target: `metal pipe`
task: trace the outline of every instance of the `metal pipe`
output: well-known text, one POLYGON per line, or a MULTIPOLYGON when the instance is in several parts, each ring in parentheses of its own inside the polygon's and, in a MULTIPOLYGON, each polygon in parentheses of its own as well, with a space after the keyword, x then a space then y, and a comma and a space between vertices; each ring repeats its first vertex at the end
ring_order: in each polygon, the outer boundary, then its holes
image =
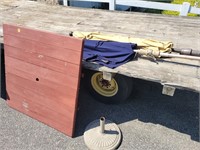
POLYGON ((176 58, 180 58, 194 60, 200 60, 200 57, 196 56, 183 55, 175 54, 168 53, 164 53, 157 51, 159 52, 155 52, 152 50, 147 50, 141 49, 139 50, 133 50, 137 53, 143 55, 157 57, 165 57, 176 58))
POLYGON ((196 56, 200 56, 200 50, 195 50, 188 48, 181 48, 183 49, 177 48, 173 48, 171 49, 175 52, 177 52, 183 55, 189 55, 196 56))
POLYGON ((105 132, 105 119, 106 118, 102 117, 100 119, 100 132, 103 133, 105 132))
POLYGON ((162 57, 166 57, 177 58, 189 59, 192 60, 200 60, 200 57, 196 56, 180 55, 174 54, 163 53, 160 53, 161 58, 162 57))

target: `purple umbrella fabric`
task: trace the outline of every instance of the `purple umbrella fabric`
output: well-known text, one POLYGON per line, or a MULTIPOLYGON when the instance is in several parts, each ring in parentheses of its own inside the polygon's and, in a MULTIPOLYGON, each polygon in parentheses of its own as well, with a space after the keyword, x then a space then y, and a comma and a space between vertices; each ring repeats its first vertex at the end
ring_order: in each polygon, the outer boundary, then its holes
POLYGON ((134 49, 137 47, 137 44, 131 43, 126 43, 110 41, 106 41, 90 40, 84 40, 83 56, 83 60, 91 62, 95 62, 101 65, 111 68, 115 68, 123 64, 128 62, 128 61, 132 60, 135 55, 134 49))

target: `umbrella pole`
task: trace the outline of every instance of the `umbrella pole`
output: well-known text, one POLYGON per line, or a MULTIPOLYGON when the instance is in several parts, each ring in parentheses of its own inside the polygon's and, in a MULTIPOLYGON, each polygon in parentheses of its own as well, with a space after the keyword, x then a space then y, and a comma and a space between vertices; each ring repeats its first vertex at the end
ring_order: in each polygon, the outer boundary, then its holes
POLYGON ((189 59, 192 60, 200 60, 200 57, 196 56, 180 55, 174 54, 163 53, 160 53, 161 58, 162 57, 166 57, 177 58, 189 59))
POLYGON ((158 51, 148 50, 141 49, 139 50, 134 50, 135 52, 141 55, 144 55, 152 57, 163 57, 178 58, 186 59, 195 60, 200 60, 200 57, 196 56, 182 55, 175 54, 163 53, 158 51))

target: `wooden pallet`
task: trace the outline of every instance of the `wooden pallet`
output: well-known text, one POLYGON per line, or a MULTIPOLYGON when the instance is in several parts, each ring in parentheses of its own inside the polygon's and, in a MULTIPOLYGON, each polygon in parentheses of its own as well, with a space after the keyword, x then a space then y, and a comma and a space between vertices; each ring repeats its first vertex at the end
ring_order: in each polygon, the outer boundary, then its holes
POLYGON ((12 25, 4 24, 3 28, 4 34, 5 63, 6 71, 6 78, 7 100, 9 106, 60 131, 70 136, 73 136, 75 122, 76 110, 80 77, 82 50, 83 41, 82 40, 57 34, 40 31, 12 25))

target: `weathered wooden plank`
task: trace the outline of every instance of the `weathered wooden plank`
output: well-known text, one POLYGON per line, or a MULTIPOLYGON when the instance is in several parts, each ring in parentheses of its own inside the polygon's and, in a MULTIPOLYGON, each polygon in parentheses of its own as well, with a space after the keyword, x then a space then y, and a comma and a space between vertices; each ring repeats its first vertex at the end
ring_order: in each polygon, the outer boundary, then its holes
POLYGON ((36 1, 43 2, 49 4, 54 4, 52 5, 58 4, 58 1, 60 0, 34 0, 36 1))
MULTIPOLYGON (((39 28, 45 30, 50 30, 53 32, 57 32, 61 34, 66 34, 70 31, 78 30, 91 31, 102 31, 111 33, 116 33, 141 37, 159 39, 166 40, 170 40, 174 42, 176 47, 187 47, 188 45, 187 43, 191 43, 190 40, 197 42, 198 38, 194 38, 200 33, 194 31, 189 28, 193 27, 197 29, 194 30, 198 31, 200 28, 198 19, 194 19, 183 17, 169 17, 157 15, 152 15, 133 13, 130 14, 126 13, 117 13, 117 15, 112 12, 93 10, 76 9, 59 7, 48 6, 40 4, 34 3, 36 7, 25 4, 20 7, 23 12, 19 11, 20 18, 18 18, 19 23, 25 21, 27 25, 35 28, 39 28), (25 17, 25 11, 27 15, 32 15, 33 13, 27 10, 28 8, 34 11, 33 20, 37 20, 37 24, 35 21, 30 21, 30 19, 25 17), (183 42, 185 36, 194 37, 186 42, 183 42), (187 33, 191 31, 191 35, 187 33), (183 36, 181 41, 180 36, 183 36), (71 16, 77 16, 73 18, 71 16), (81 10, 81 15, 79 14, 81 10), (95 24, 100 24, 98 26, 95 24), (185 31, 183 32, 179 30, 185 31), (196 34, 196 36, 193 35, 196 34)), ((15 12, 18 12, 17 9, 19 8, 16 8, 15 12)), ((191 45, 193 49, 193 44, 189 44, 191 45)), ((11 19, 7 19, 10 21, 11 19)))
MULTIPOLYGON (((160 40, 168 40, 174 42, 174 47, 181 48, 190 48, 200 50, 200 18, 169 16, 151 14, 128 12, 107 11, 88 9, 80 9, 68 7, 54 6, 47 5, 35 2, 26 1, 6 0, 11 2, 5 4, 5 0, 0 2, 0 8, 2 8, 0 19, 0 29, 3 22, 17 24, 35 29, 40 29, 44 31, 49 31, 63 35, 67 35, 71 31, 100 31, 106 33, 135 37, 155 39, 160 40)), ((192 89, 195 91, 199 91, 199 87, 197 84, 200 77, 199 61, 189 61, 182 59, 166 59, 163 61, 158 61, 158 64, 157 64, 146 59, 138 59, 113 70, 111 70, 105 67, 97 67, 93 64, 86 63, 84 67, 95 69, 95 70, 117 72, 129 76, 159 82, 161 83, 168 82, 192 89), (159 74, 159 76, 155 76, 155 74, 159 74)))
MULTIPOLYGON (((44 9, 39 11, 43 16, 43 21, 40 16, 38 19, 38 15, 34 15, 38 23, 38 25, 34 24, 33 26, 38 28, 39 24, 43 24, 42 28, 45 30, 50 29, 50 30, 58 32, 62 34, 67 34, 67 31, 81 30, 90 31, 100 30, 106 32, 118 33, 123 34, 149 38, 155 37, 153 38, 157 39, 172 40, 175 44, 175 46, 180 46, 179 42, 181 42, 178 34, 174 34, 174 31, 178 31, 183 28, 184 31, 190 32, 191 30, 186 29, 183 27, 190 26, 190 25, 194 27, 198 28, 200 26, 193 24, 198 21, 194 21, 194 23, 189 19, 182 18, 178 19, 174 17, 170 17, 164 18, 157 15, 152 18, 152 16, 146 15, 139 15, 137 14, 133 16, 126 14, 119 13, 120 16, 115 20, 117 18, 113 18, 113 13, 103 12, 96 11, 95 14, 93 11, 89 13, 88 11, 82 10, 81 15, 77 15, 79 10, 70 9, 69 11, 64 11, 61 7, 59 10, 54 7, 50 9, 56 9, 51 11, 44 9), (95 23, 101 23, 101 26, 96 26, 95 23), (137 23, 131 23, 130 25, 130 20, 133 20, 137 23), (76 16, 75 19, 72 19, 71 16, 76 16), (175 30, 171 30, 171 29, 175 28, 175 30), (170 38, 167 38, 169 34, 170 38), (184 21, 179 21, 183 19, 184 21), (167 24, 164 22, 167 21, 167 24), (187 26, 186 24, 187 21, 187 26)), ((184 44, 189 42, 182 42, 182 47, 187 47, 187 45, 184 46, 184 44)), ((185 35, 190 35, 189 33, 183 32, 185 35)), ((192 41, 198 40, 195 38, 195 36, 192 41)), ((194 36, 192 33, 191 37, 194 36)), ((194 33, 199 33, 195 32, 191 31, 194 33)), ((35 9, 31 7, 31 9, 35 9)), ((40 9, 39 7, 36 9, 40 9)))
POLYGON ((185 71, 189 73, 189 71, 195 69, 187 69, 183 67, 174 67, 177 65, 168 65, 168 69, 165 70, 165 71, 159 68, 149 68, 149 64, 155 65, 155 62, 150 62, 150 60, 146 60, 142 59, 141 60, 137 60, 133 66, 133 62, 130 62, 124 65, 114 69, 111 69, 94 64, 83 62, 83 65, 87 68, 93 70, 100 71, 104 71, 122 74, 130 77, 139 78, 145 80, 156 82, 163 84, 174 86, 177 88, 181 89, 185 89, 198 92, 199 90, 200 92, 200 71, 199 67, 195 67, 197 68, 193 71, 196 71, 196 77, 186 76, 185 76, 180 73, 179 75, 179 70, 185 71), (146 67, 142 65, 138 64, 139 63, 143 63, 146 67), (176 69, 174 72, 170 71, 174 69, 176 69))

